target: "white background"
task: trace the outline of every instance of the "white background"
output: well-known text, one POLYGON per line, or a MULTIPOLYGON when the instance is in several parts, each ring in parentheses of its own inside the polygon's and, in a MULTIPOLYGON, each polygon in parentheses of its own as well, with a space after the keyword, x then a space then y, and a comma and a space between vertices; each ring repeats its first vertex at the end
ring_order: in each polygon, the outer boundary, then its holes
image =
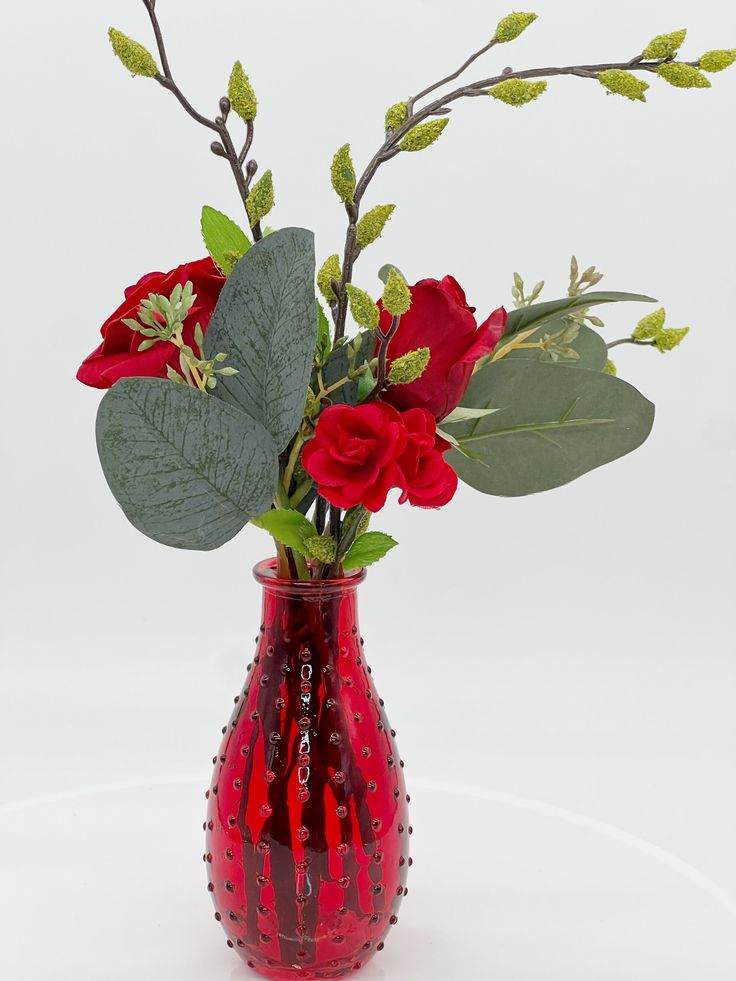
MULTIPOLYGON (((736 897, 734 586, 734 194, 736 73, 713 76, 712 91, 677 91, 654 79, 647 106, 607 97, 594 80, 553 79, 545 98, 521 111, 478 99, 458 106, 442 142, 426 153, 390 162, 376 180, 368 203, 399 202, 386 235, 359 262, 357 283, 376 292, 375 270, 394 261, 410 279, 454 273, 482 314, 509 300, 511 273, 548 281, 548 298, 565 293, 569 255, 603 269, 607 288, 652 293, 666 304, 671 325, 694 328, 685 345, 669 357, 628 347, 616 352, 620 372, 659 406, 653 437, 638 453, 543 497, 497 501, 464 488, 441 514, 389 507, 376 524, 402 542, 362 588, 362 624, 377 683, 388 704, 411 781, 434 780, 533 799, 589 816, 659 845, 736 897)), ((195 777, 206 787, 212 755, 252 650, 260 603, 249 569, 269 550, 266 536, 252 529, 213 555, 162 549, 132 531, 108 492, 94 452, 94 417, 99 395, 73 381, 77 364, 96 345, 99 326, 141 274, 202 256, 198 212, 205 202, 240 217, 227 164, 209 154, 209 138, 154 81, 130 78, 112 56, 104 33, 111 23, 152 47, 145 11, 140 3, 35 0, 6 12, 2 61, 4 342, 2 398, 2 659, 0 663, 0 804, 107 784, 195 777)), ((384 108, 454 67, 486 41, 506 7, 473 0, 272 1, 158 0, 173 69, 181 86, 201 110, 213 115, 234 59, 242 59, 261 100, 254 156, 274 173, 279 203, 271 223, 314 228, 321 258, 341 248, 345 217, 328 184, 333 150, 347 140, 364 163, 381 141, 384 108)), ((539 21, 521 40, 488 56, 469 77, 484 77, 503 67, 628 59, 654 34, 689 25, 687 56, 736 43, 736 8, 725 0, 538 1, 539 21)), ((609 339, 628 334, 643 308, 604 310, 609 339)))

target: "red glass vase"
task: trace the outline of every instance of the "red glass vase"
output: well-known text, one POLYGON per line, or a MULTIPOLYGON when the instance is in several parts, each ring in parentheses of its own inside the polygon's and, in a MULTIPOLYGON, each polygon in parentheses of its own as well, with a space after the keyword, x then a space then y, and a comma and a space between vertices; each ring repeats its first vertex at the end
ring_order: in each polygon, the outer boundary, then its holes
POLYGON ((277 579, 274 560, 257 565, 254 575, 263 588, 263 614, 254 660, 223 736, 208 797, 207 854, 208 887, 228 942, 249 966, 269 978, 337 978, 359 970, 383 945, 404 896, 409 859, 408 800, 400 759, 388 719, 365 660, 357 615, 357 589, 365 573, 334 581, 300 582, 277 579))

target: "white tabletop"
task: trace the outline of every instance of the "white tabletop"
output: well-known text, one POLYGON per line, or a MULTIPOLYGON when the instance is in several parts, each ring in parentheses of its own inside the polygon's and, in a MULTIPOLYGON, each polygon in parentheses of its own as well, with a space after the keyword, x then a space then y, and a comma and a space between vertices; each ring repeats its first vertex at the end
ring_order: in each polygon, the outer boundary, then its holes
MULTIPOLYGON (((651 845, 579 816, 503 796, 414 785, 412 809, 414 865, 401 915, 384 951, 361 974, 368 981, 446 981, 451 976, 506 981, 731 981, 736 974, 736 911, 718 888, 684 863, 651 845)), ((109 789, 1 808, 0 907, 0 976, 17 981, 242 981, 254 976, 228 948, 213 915, 201 863, 204 802, 201 786, 193 782, 109 789)))

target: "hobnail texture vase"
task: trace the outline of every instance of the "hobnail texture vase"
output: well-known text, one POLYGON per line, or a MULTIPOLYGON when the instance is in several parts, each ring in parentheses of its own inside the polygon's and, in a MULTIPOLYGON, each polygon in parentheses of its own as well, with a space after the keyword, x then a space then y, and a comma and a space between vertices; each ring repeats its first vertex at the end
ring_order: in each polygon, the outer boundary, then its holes
POLYGON ((278 580, 273 560, 257 565, 254 575, 263 588, 263 613, 254 659, 223 736, 208 796, 206 863, 215 916, 225 930, 227 942, 251 968, 270 978, 336 978, 356 972, 383 946, 389 929, 396 923, 410 865, 408 803, 401 761, 390 725, 366 663, 358 622, 357 591, 365 573, 331 581, 302 582, 278 580))

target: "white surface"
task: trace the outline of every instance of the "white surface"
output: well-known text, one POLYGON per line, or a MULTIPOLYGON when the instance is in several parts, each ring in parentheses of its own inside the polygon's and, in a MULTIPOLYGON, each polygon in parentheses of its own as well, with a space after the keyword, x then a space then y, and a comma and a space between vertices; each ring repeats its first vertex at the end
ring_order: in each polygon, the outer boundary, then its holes
MULTIPOLYGON (((581 79, 556 80, 544 100, 520 112, 479 100, 457 109, 444 140, 429 152, 387 165, 369 202, 400 204, 384 238, 361 261, 357 282, 372 290, 379 265, 394 260, 411 278, 453 272, 483 315, 508 298, 512 271, 549 280, 549 297, 563 292, 570 253, 606 271, 604 286, 652 292, 666 303, 672 322, 694 325, 686 346, 669 358, 626 348, 616 357, 622 374, 658 403, 653 439, 633 456, 544 497, 515 501, 489 500, 464 489, 442 515, 389 507, 377 524, 402 542, 363 587, 361 606, 368 653, 407 762, 407 781, 448 780, 539 800, 605 821, 673 852, 736 897, 736 740, 733 591, 736 418, 733 396, 735 79, 734 71, 715 77, 711 92, 679 92, 654 82, 646 107, 615 99, 581 79), (442 738, 448 715, 464 720, 458 741, 442 738)), ((267 549, 267 538, 252 530, 211 556, 167 552, 133 532, 113 502, 97 466, 93 429, 98 396, 72 380, 77 364, 95 344, 99 326, 139 275, 202 255, 197 218, 202 203, 239 213, 227 167, 208 152, 209 139, 156 84, 130 77, 115 63, 104 35, 110 22, 150 44, 145 12, 138 0, 35 0, 4 11, 5 49, 0 64, 4 188, 2 251, 4 351, 0 437, 2 538, 0 561, 0 801, 17 801, 99 783, 209 777, 209 762, 252 651, 259 601, 249 570, 267 549)), ((345 220, 327 181, 330 155, 349 138, 360 162, 378 145, 385 106, 452 68, 485 40, 507 6, 479 0, 363 0, 280 0, 258 5, 236 0, 158 0, 175 71, 194 102, 213 111, 235 57, 245 61, 261 101, 255 151, 263 166, 273 167, 279 195, 273 223, 314 227, 322 257, 340 247, 345 220), (387 56, 387 23, 402 52, 387 56)), ((689 52, 736 44, 736 6, 723 0, 539 0, 540 20, 522 39, 487 60, 495 68, 627 56, 656 33, 690 25, 689 52)), ((82 917, 66 901, 58 912, 24 907, 33 942, 4 941, 3 956, 33 956, 54 916, 82 917)), ((609 339, 628 332, 640 309, 605 312, 609 339)), ((603 890, 589 917, 603 917, 618 894, 603 890)), ((120 944, 105 962, 146 954, 120 944)), ((147 883, 160 888, 156 855, 149 854, 147 883)), ((59 959, 47 957, 33 969, 55 971, 59 959)), ((653 972, 646 981, 670 981, 667 972, 653 972)))
MULTIPOLYGON (((736 911, 710 883, 675 859, 643 843, 571 815, 507 798, 469 796, 424 786, 413 797, 414 855, 408 894, 385 948, 360 975, 368 981, 394 977, 409 981, 445 981, 449 977, 527 981, 647 981, 653 979, 731 981, 736 973, 736 911)), ((199 856, 203 846, 201 788, 194 783, 111 790, 0 811, 0 831, 6 844, 0 862, 2 882, 13 884, 0 895, 0 921, 13 943, 0 945, 0 975, 14 981, 98 981, 101 975, 108 981, 242 981, 255 977, 226 946, 224 935, 214 919, 199 856)))

